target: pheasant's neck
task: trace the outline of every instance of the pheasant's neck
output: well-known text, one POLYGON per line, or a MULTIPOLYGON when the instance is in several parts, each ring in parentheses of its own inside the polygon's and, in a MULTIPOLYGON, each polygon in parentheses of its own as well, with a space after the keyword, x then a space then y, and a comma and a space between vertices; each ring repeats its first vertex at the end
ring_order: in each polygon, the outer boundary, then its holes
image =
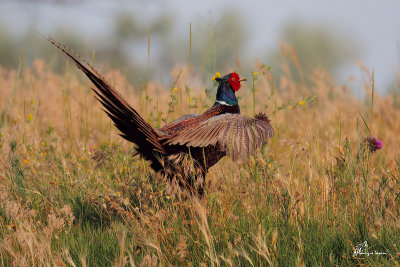
POLYGON ((231 106, 238 105, 238 101, 235 95, 235 92, 233 91, 228 83, 221 83, 219 87, 218 88, 215 105, 216 104, 231 106))
POLYGON ((213 106, 207 111, 208 113, 213 114, 212 116, 220 115, 225 113, 238 114, 240 113, 240 109, 238 105, 230 105, 222 101, 217 100, 213 106))
POLYGON ((233 105, 228 103, 223 100, 216 100, 215 104, 219 105, 230 106, 235 106, 233 105))

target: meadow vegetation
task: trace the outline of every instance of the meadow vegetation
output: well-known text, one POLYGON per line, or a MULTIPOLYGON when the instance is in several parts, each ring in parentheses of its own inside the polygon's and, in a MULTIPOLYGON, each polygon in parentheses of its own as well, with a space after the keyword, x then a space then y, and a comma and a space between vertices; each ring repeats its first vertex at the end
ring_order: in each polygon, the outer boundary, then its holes
MULTIPOLYGON (((248 265, 259 266, 322 266, 377 265, 398 266, 400 258, 400 143, 397 138, 400 131, 400 112, 398 100, 392 95, 379 95, 374 89, 373 72, 364 68, 367 79, 356 89, 365 91, 365 99, 356 99, 346 85, 337 85, 326 70, 318 69, 304 73, 300 65, 294 69, 284 64, 280 79, 273 79, 273 70, 260 64, 254 66, 253 77, 238 92, 241 112, 250 116, 259 111, 267 112, 271 119, 276 134, 265 147, 240 165, 225 157, 207 174, 205 198, 201 199, 171 193, 167 182, 153 172, 145 161, 131 155, 134 151, 133 145, 122 139, 94 98, 87 78, 67 61, 63 75, 53 72, 45 61, 37 59, 31 68, 0 69, 0 134, 0 265, 106 266, 150 266, 165 265, 226 266, 248 265), (370 154, 365 148, 364 139, 371 135, 383 140, 383 149, 370 154), (366 240, 370 252, 385 252, 385 255, 353 255, 354 248, 366 240), (308 77, 306 83, 294 77, 308 77)), ((104 75, 151 125, 158 127, 188 112, 202 112, 212 105, 216 87, 210 76, 204 84, 201 73, 190 73, 190 87, 188 66, 176 66, 170 73, 173 83, 168 89, 154 81, 134 87, 119 71, 107 71, 104 75)), ((290 64, 296 63, 296 53, 282 44, 281 49, 290 64)), ((224 69, 220 73, 227 73, 233 69, 224 69)), ((233 67, 240 73, 240 64, 233 67)))

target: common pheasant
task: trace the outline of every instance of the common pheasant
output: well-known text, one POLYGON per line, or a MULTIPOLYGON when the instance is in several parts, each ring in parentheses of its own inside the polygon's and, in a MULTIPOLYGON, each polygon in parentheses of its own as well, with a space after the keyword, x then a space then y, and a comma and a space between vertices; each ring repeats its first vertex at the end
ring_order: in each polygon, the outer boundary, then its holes
POLYGON ((50 42, 64 52, 75 64, 92 82, 95 86, 94 91, 97 99, 103 106, 105 111, 119 130, 122 137, 136 145, 136 152, 149 162, 152 169, 161 174, 171 181, 175 181, 182 187, 202 196, 204 191, 205 175, 210 167, 214 166, 223 156, 230 156, 234 162, 241 160, 254 153, 256 149, 262 146, 274 134, 273 129, 267 116, 261 112, 253 118, 241 115, 235 92, 240 89, 242 79, 234 72, 215 79, 218 83, 218 89, 214 105, 202 114, 188 114, 157 129, 153 127, 142 118, 115 89, 93 67, 67 47, 49 38, 50 42))

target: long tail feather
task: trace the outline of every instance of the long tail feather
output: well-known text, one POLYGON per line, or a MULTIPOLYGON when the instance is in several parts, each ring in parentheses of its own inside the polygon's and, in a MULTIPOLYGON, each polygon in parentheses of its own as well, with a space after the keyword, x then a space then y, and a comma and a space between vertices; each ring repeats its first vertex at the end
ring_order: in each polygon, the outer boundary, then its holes
POLYGON ((107 115, 111 118, 115 125, 121 132, 121 136, 127 140, 136 144, 138 152, 147 160, 152 162, 151 166, 157 171, 162 167, 159 160, 165 152, 163 145, 159 141, 159 135, 127 102, 96 70, 83 59, 66 46, 59 43, 50 38, 47 38, 50 42, 66 54, 75 64, 92 82, 96 87, 92 89, 96 94, 96 98, 103 106, 107 115))

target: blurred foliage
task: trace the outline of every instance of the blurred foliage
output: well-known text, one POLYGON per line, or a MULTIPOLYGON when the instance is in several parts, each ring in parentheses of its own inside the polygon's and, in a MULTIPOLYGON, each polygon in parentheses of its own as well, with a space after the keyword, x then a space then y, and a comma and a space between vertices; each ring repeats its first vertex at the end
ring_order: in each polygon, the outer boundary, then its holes
MULTIPOLYGON (((160 80, 171 82, 170 72, 173 67, 181 63, 187 64, 189 60, 189 23, 187 27, 187 33, 181 34, 181 38, 176 38, 175 27, 175 22, 172 14, 165 13, 155 18, 149 23, 143 23, 137 15, 124 11, 115 15, 112 30, 108 33, 100 30, 97 36, 90 38, 79 34, 71 27, 55 28, 50 36, 56 40, 68 46, 88 61, 92 60, 93 52, 95 52, 95 61, 97 66, 116 69, 122 72, 131 82, 138 84, 156 77, 160 80), (150 73, 148 66, 148 43, 149 33, 151 38, 150 53, 150 73)), ((201 71, 203 69, 210 74, 227 66, 234 66, 236 58, 245 45, 245 39, 243 35, 245 29, 239 16, 234 11, 226 10, 218 19, 208 18, 202 18, 192 23, 192 48, 191 61, 193 70, 201 71)), ((10 25, 2 24, 0 28, 0 65, 10 68, 17 68, 20 57, 23 57, 24 65, 29 67, 35 58, 42 58, 51 63, 51 67, 58 72, 64 72, 66 64, 66 58, 57 53, 35 28, 30 28, 20 37, 12 36, 10 25)))
POLYGON ((400 73, 398 70, 396 78, 394 81, 391 82, 387 89, 387 93, 388 93, 393 96, 393 106, 397 108, 400 108, 400 73))
MULTIPOLYGON (((67 45, 87 60, 91 62, 94 51, 96 65, 102 70, 110 68, 117 69, 135 85, 142 84, 151 79, 171 83, 173 79, 170 75, 172 68, 180 64, 187 65, 190 60, 193 73, 201 73, 203 81, 207 81, 209 76, 217 71, 222 72, 236 70, 243 73, 247 69, 251 69, 254 64, 242 54, 247 44, 247 30, 239 13, 235 10, 227 9, 219 14, 219 17, 199 17, 191 23, 192 32, 191 39, 191 56, 189 47, 190 37, 188 23, 186 32, 177 33, 174 14, 164 13, 148 22, 143 22, 138 15, 124 10, 115 15, 111 31, 101 31, 93 37, 82 36, 70 26, 55 29, 50 35, 56 40, 67 45), (151 37, 150 59, 148 62, 148 43, 149 33, 151 37)), ((280 77, 285 71, 290 72, 294 80, 308 83, 310 74, 316 68, 324 68, 333 74, 341 67, 357 56, 357 50, 351 38, 342 35, 324 25, 313 25, 297 21, 292 21, 282 30, 282 41, 289 49, 277 48, 267 53, 265 64, 273 66, 273 71, 276 78, 280 77), (300 72, 298 66, 302 66, 300 72)), ((34 28, 30 28, 20 37, 13 36, 10 25, 2 24, 0 28, 0 65, 10 68, 14 68, 18 66, 20 56, 23 57, 24 66, 28 66, 37 58, 42 58, 51 63, 51 67, 59 72, 64 72, 66 64, 66 58, 62 56, 46 42, 34 28)))
MULTIPOLYGON (((63 27, 54 29, 49 35, 56 40, 66 45, 90 62, 94 51, 96 65, 106 66, 109 68, 114 68, 119 70, 133 82, 147 77, 147 52, 144 65, 142 60, 137 61, 131 51, 135 46, 142 45, 143 50, 147 51, 147 47, 148 29, 151 29, 151 34, 152 38, 160 37, 165 38, 172 29, 172 22, 169 16, 163 16, 159 17, 147 28, 137 22, 134 15, 123 12, 115 16, 113 28, 110 34, 104 35, 104 32, 99 31, 99 35, 91 39, 79 34, 72 27, 63 27)), ((66 64, 66 58, 58 53, 41 35, 36 29, 30 28, 20 37, 12 36, 10 26, 4 24, 0 26, 0 65, 9 68, 17 68, 21 56, 25 66, 30 66, 33 61, 38 58, 42 58, 51 63, 51 67, 59 72, 64 72, 66 64)), ((138 53, 142 56, 143 53, 138 53)))
MULTIPOLYGON (((190 25, 187 26, 187 33, 181 39, 169 38, 164 42, 160 52, 160 62, 169 62, 168 66, 174 66, 182 62, 186 64, 189 62, 189 54, 191 59, 191 69, 195 72, 204 74, 204 81, 206 76, 210 78, 216 71, 232 70, 233 66, 235 69, 235 61, 246 45, 246 39, 244 35, 246 31, 243 21, 237 12, 227 9, 218 18, 208 17, 201 17, 193 22, 191 25, 192 30, 191 41, 192 46, 190 55, 190 25)), ((248 61, 244 64, 251 64, 248 61)))
POLYGON ((296 20, 293 20, 286 25, 283 30, 281 36, 282 42, 281 46, 267 53, 267 61, 269 65, 276 66, 274 67, 276 77, 280 77, 285 70, 289 70, 294 80, 309 84, 312 71, 316 69, 324 69, 335 75, 340 68, 354 60, 359 56, 360 49, 352 38, 343 33, 340 33, 331 27, 321 24, 311 24, 296 20))
POLYGON ((237 70, 236 61, 237 58, 241 58, 240 54, 243 50, 246 44, 246 38, 245 33, 247 32, 245 27, 242 23, 242 20, 238 13, 229 10, 224 12, 218 20, 208 19, 210 20, 204 19, 197 23, 196 35, 194 38, 192 56, 195 62, 202 62, 204 59, 204 69, 210 73, 214 73, 217 70, 231 69, 233 68, 237 70))

